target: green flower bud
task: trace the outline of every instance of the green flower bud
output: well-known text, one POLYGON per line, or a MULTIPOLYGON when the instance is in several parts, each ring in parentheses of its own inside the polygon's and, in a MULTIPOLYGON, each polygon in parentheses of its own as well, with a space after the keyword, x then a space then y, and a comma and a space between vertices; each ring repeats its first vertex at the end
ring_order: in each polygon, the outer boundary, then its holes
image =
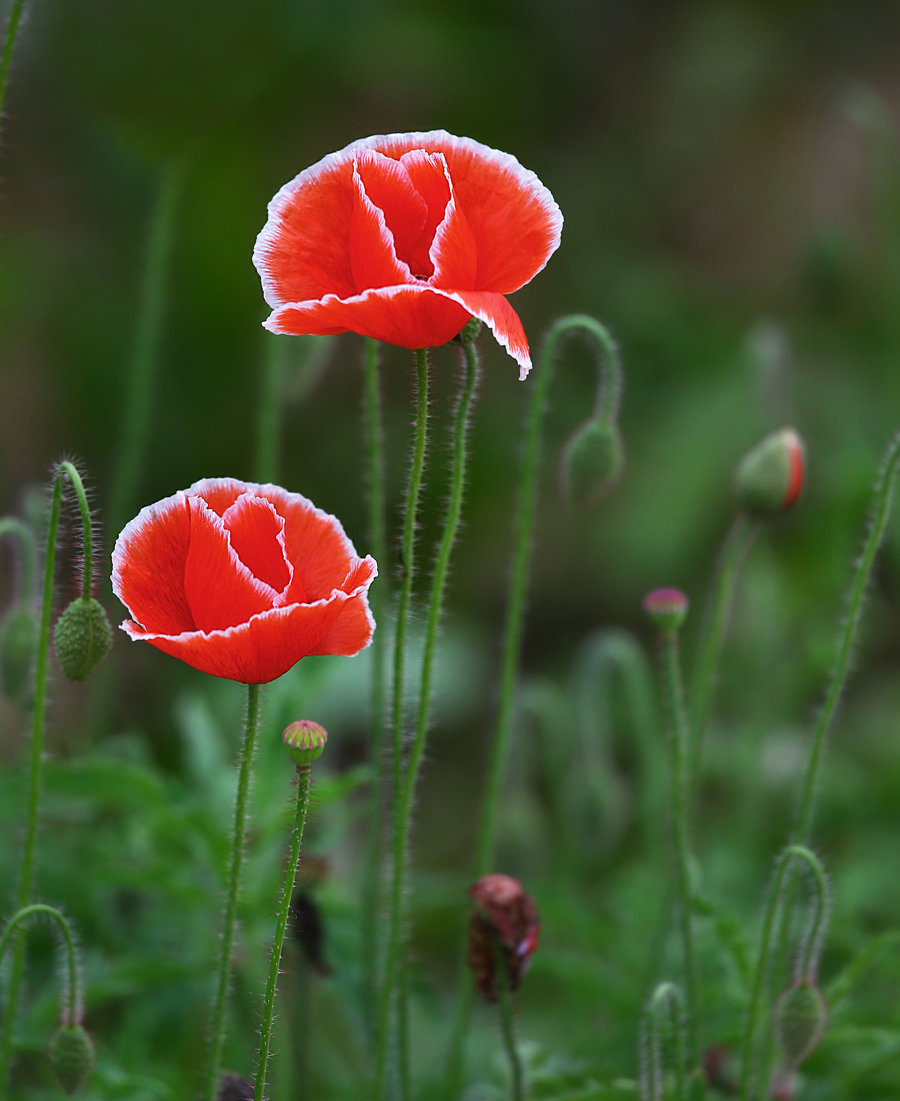
POLYGON ((643 605, 645 612, 649 615, 657 629, 663 632, 677 632, 685 621, 689 606, 688 596, 676 588, 661 588, 650 592, 644 598, 643 605))
POLYGON ((65 676, 72 681, 84 681, 105 657, 112 644, 112 632, 104 609, 95 599, 81 597, 73 601, 65 610, 57 622, 54 635, 54 643, 58 662, 65 676))
POLYGON ((560 478, 563 495, 569 505, 580 510, 587 510, 596 506, 616 487, 623 473, 625 461, 622 435, 617 425, 609 421, 589 420, 575 430, 563 450, 560 466, 560 478))
POLYGON ((37 622, 31 609, 23 604, 9 611, 0 628, 0 681, 7 698, 21 701, 25 696, 29 687, 29 676, 35 652, 37 639, 37 622))
POLYGON ((327 731, 320 725, 310 720, 298 720, 290 724, 283 732, 283 740, 288 751, 290 757, 298 767, 309 766, 322 755, 327 739, 327 731))
POLYGON ((790 1067, 797 1067, 815 1050, 824 1034, 828 1020, 828 1006, 822 991, 813 983, 803 980, 784 990, 776 1002, 774 1010, 774 1029, 777 1042, 783 1053, 785 1063, 790 1067))
POLYGON ((474 342, 481 332, 483 325, 481 320, 475 317, 471 317, 454 339, 460 343, 464 344, 474 342))
POLYGON ((94 1049, 91 1039, 81 1025, 63 1025, 51 1039, 47 1054, 55 1076, 63 1090, 70 1095, 75 1094, 85 1082, 94 1064, 94 1049))
POLYGON ((748 512, 763 516, 787 510, 795 504, 803 488, 805 480, 805 450, 801 439, 793 429, 785 428, 768 436, 744 456, 738 466, 735 475, 735 491, 739 502, 748 512))

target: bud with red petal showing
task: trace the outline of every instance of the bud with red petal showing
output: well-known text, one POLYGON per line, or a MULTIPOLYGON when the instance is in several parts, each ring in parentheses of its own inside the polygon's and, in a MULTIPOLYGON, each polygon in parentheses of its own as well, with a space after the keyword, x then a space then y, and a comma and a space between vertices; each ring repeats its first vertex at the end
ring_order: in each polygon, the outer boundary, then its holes
POLYGON ((772 515, 789 509, 796 503, 805 483, 806 460, 803 442, 794 429, 785 428, 768 436, 743 457, 735 473, 735 491, 739 502, 746 511, 758 516, 772 515))
POLYGON ((781 993, 775 1004, 773 1021, 776 1041, 782 1052, 785 1065, 791 1068, 797 1068, 817 1047, 827 1027, 829 1012, 825 996, 815 983, 806 978, 794 983, 781 993))
POLYGON ((468 961, 474 973, 477 985, 488 1000, 497 1001, 495 946, 499 946, 504 954, 505 967, 511 991, 517 989, 527 969, 531 956, 538 945, 540 924, 536 905, 517 880, 502 874, 490 874, 476 881, 468 890, 478 907, 471 915, 469 926, 468 961))
POLYGON ((661 588, 652 591, 646 595, 643 601, 643 607, 659 631, 666 633, 673 633, 678 631, 685 621, 689 606, 688 597, 681 591, 675 588, 661 588))

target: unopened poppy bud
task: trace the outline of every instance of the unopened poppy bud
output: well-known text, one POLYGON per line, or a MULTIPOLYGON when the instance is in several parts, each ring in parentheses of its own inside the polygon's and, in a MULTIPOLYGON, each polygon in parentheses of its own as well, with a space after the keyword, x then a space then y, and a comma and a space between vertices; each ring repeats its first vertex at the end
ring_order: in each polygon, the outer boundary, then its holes
POLYGON ((322 755, 327 739, 327 731, 319 724, 306 719, 293 722, 283 731, 283 740, 290 757, 298 767, 309 766, 322 755))
POLYGON ((21 699, 27 690, 30 672, 35 652, 37 636, 37 622, 30 608, 24 605, 20 605, 9 612, 0 627, 0 677, 5 695, 11 699, 21 699))
POLYGON ((474 342, 477 338, 482 330, 483 324, 479 318, 471 317, 467 323, 462 328, 455 339, 464 344, 474 342))
POLYGON ((228 1074, 221 1079, 215 1101, 252 1101, 254 1092, 253 1087, 247 1080, 228 1074))
POLYGON ((560 467, 560 479, 563 495, 570 506, 579 510, 588 510, 600 503, 618 484, 624 469, 624 445, 620 430, 614 422, 593 419, 586 422, 573 432, 562 453, 560 467))
POLYGON ((488 1000, 497 1001, 495 949, 502 951, 510 989, 515 991, 527 970, 531 956, 538 946, 540 926, 538 911, 533 899, 524 890, 517 880, 503 874, 493 874, 482 877, 469 888, 468 892, 476 901, 478 908, 471 915, 469 929, 468 961, 475 975, 477 985, 488 1000))
POLYGON ((63 1025, 55 1034, 50 1043, 47 1054, 54 1074, 62 1089, 69 1095, 75 1094, 85 1082, 94 1064, 94 1049, 90 1037, 81 1025, 63 1025))
POLYGON ((774 1027, 776 1040, 783 1053, 785 1063, 790 1067, 798 1067, 817 1047, 826 1029, 828 1020, 828 1006, 822 991, 812 982, 802 980, 783 991, 776 1002, 774 1010, 774 1027))
POLYGON ((54 644, 58 662, 65 676, 72 681, 84 681, 107 655, 112 643, 112 631, 105 611, 98 601, 91 597, 80 597, 75 599, 64 611, 57 622, 54 634, 54 644))
POLYGON ((793 428, 785 428, 768 436, 743 457, 735 472, 735 491, 739 502, 744 509, 756 515, 768 515, 789 509, 795 504, 804 486, 806 465, 804 444, 793 428))
POLYGON ((661 588, 652 591, 645 596, 643 603, 644 610, 650 617, 657 629, 663 632, 677 632, 683 624, 686 618, 689 606, 688 596, 676 588, 661 588))

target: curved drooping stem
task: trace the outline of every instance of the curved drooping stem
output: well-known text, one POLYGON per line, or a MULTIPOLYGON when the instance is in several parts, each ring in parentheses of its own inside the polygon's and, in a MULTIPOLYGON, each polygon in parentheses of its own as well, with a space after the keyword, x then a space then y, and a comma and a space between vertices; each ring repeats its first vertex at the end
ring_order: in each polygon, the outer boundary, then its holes
POLYGON ((260 685, 252 684, 248 686, 247 715, 242 745, 235 809, 227 895, 218 975, 210 1036, 206 1091, 207 1101, 214 1101, 218 1089, 220 1060, 225 1030, 225 1021, 238 902, 240 897, 241 875, 244 855, 247 813, 252 765, 260 721, 260 685))
MULTIPOLYGON (((65 978, 62 1000, 63 1010, 61 1016, 63 1025, 70 1028, 81 1021, 81 994, 82 988, 79 976, 78 961, 74 939, 69 922, 59 910, 46 904, 35 903, 19 909, 8 922, 0 936, 0 963, 19 926, 33 918, 40 917, 49 918, 57 927, 65 952, 65 967, 63 971, 65 978)), ((7 1015, 13 1011, 11 1003, 7 1008, 7 1015)))
MULTIPOLYGON (((31 736, 31 755, 27 796, 26 829, 17 902, 20 911, 30 904, 33 884, 38 824, 38 811, 41 792, 47 680, 55 563, 64 484, 67 480, 74 490, 80 511, 82 528, 82 597, 90 598, 92 581, 93 534, 89 504, 81 476, 72 462, 62 461, 56 468, 53 479, 44 563, 41 610, 35 667, 34 702, 31 736)), ((13 1035, 24 964, 24 941, 21 935, 16 935, 8 991, 8 1007, 0 1043, 0 1090, 6 1083, 11 1059, 13 1035)))
MULTIPOLYGON (((605 326, 586 315, 570 315, 560 319, 551 327, 535 369, 534 387, 526 420, 524 448, 516 498, 511 575, 503 633, 498 709, 490 746, 483 808, 476 841, 476 851, 472 879, 479 878, 490 870, 495 848, 500 795, 512 736, 515 696, 521 653, 541 454, 541 436, 556 355, 562 339, 579 332, 589 335, 598 345, 598 385, 595 406, 597 414, 612 418, 618 411, 623 389, 623 373, 616 345, 605 326)), ((463 1067, 463 1048, 472 1002, 472 987, 467 981, 464 953, 459 964, 458 994, 451 1035, 444 1095, 454 1099, 460 1090, 463 1067)))

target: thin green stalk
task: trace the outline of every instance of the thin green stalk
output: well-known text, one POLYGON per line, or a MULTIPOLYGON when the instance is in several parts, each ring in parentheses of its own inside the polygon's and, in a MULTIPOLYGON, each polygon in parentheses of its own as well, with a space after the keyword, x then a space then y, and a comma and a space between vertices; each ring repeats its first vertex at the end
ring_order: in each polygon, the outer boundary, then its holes
POLYGON ((827 880, 821 863, 809 849, 801 845, 795 844, 788 847, 779 855, 763 919, 757 965, 742 1046, 741 1069, 741 1101, 750 1101, 760 1068, 765 1072, 769 1059, 757 1057, 757 1035, 760 1028, 764 994, 769 973, 776 927, 780 919, 782 932, 789 932, 791 914, 786 905, 794 891, 787 877, 793 860, 803 860, 811 872, 816 886, 816 910, 802 950, 803 975, 808 975, 814 968, 824 932, 824 923, 827 912, 827 880))
POLYGON ((640 1075, 642 1101, 664 1101, 664 1088, 662 1027, 665 1013, 669 1018, 669 1030, 674 1038, 675 1058, 675 1101, 686 1101, 688 1094, 686 1064, 685 1026, 683 997, 679 988, 671 982, 663 982, 656 987, 645 1011, 642 1027, 642 1045, 640 1075))
POLYGON ((112 532, 119 531, 133 511, 141 469, 146 453, 154 411, 154 382, 159 363, 166 289, 170 280, 170 267, 176 210, 183 178, 182 165, 174 163, 167 167, 162 178, 151 222, 138 305, 137 327, 123 402, 119 455, 115 467, 109 512, 112 532))
POLYGON ((242 867, 244 854, 247 812, 252 766, 260 718, 260 685, 251 683, 248 687, 246 724, 242 745, 229 872, 229 880, 217 984, 210 1037, 206 1092, 207 1101, 215 1101, 218 1088, 220 1060, 224 1037, 226 1011, 237 910, 240 892, 242 867))
MULTIPOLYGON (((0 960, 1 962, 13 934, 22 923, 35 916, 49 917, 55 922, 60 932, 65 950, 65 973, 66 979, 63 996, 61 1000, 65 1008, 62 1016, 63 1022, 67 1027, 78 1023, 81 1017, 80 996, 81 987, 79 980, 76 949, 69 922, 59 910, 46 904, 31 904, 18 910, 9 920, 0 937, 0 960)), ((13 1012, 11 1003, 7 1010, 7 1017, 13 1012)))
MULTIPOLYGON (((64 461, 58 465, 54 475, 44 561, 41 616, 38 635, 31 740, 31 755, 26 814, 26 830, 17 903, 17 909, 21 910, 30 903, 33 882, 38 823, 38 812, 41 788, 50 630, 53 606, 53 585, 58 533, 64 481, 69 479, 79 503, 83 527, 82 596, 90 597, 93 540, 90 511, 81 477, 72 462, 64 461)), ((8 1008, 0 1044, 0 1090, 4 1089, 9 1072, 14 1029, 24 964, 24 939, 18 935, 15 944, 8 991, 8 1008)))
POLYGON ((698 984, 693 932, 693 913, 690 869, 691 859, 688 822, 688 809, 690 794, 689 757, 689 732, 679 658, 678 637, 676 630, 664 630, 661 639, 663 651, 664 679, 669 699, 672 727, 670 739, 671 753, 672 813, 676 863, 676 889, 683 957, 685 998, 688 1040, 691 1065, 697 1065, 699 1053, 697 1021, 698 1003, 698 984))
MULTIPOLYGON (((605 327, 588 315, 570 315, 560 319, 551 327, 535 370, 535 383, 525 425, 525 441, 517 493, 514 527, 512 564, 503 636, 498 709, 490 748, 482 813, 477 836, 473 880, 489 872, 495 849, 500 796, 512 734, 516 688, 521 654, 541 452, 541 435, 556 351, 564 337, 580 330, 593 337, 600 348, 597 411, 611 415, 618 411, 623 386, 621 365, 615 343, 605 327)), ((458 967, 457 998, 448 1053, 444 1095, 449 1098, 457 1097, 461 1087, 465 1036, 471 1012, 473 990, 467 979, 465 953, 462 949, 458 967)))
POLYGON ((32 529, 22 521, 13 517, 2 517, 0 521, 0 539, 7 535, 14 537, 18 540, 21 553, 20 598, 23 605, 30 605, 33 600, 36 588, 37 558, 35 538, 32 529))
POLYGON ((304 826, 307 812, 311 773, 310 765, 297 766, 297 793, 289 859, 283 886, 281 903, 278 916, 265 995, 261 1036, 254 1090, 254 1101, 263 1101, 265 1088, 278 977, 296 872, 299 860, 304 826))
POLYGON ((285 337, 267 334, 265 340, 265 351, 261 391, 258 409, 255 470, 258 483, 272 483, 278 480, 279 459, 281 436, 281 416, 280 405, 282 380, 287 362, 289 342, 285 337))
MULTIPOLYGON (((404 949, 408 924, 408 901, 405 896, 409 840, 415 791, 426 744, 432 697, 432 686, 438 635, 451 556, 460 525, 467 466, 467 444, 470 420, 480 373, 479 355, 475 341, 464 341, 463 346, 466 368, 455 414, 453 432, 453 457, 450 492, 447 514, 433 573, 419 684, 419 696, 415 734, 404 773, 399 815, 402 833, 399 846, 394 848, 393 887, 391 902, 391 923, 395 920, 394 907, 401 909, 397 920, 401 931, 396 966, 402 973, 406 966, 404 949)), ((399 1040, 401 1052, 408 1049, 405 1005, 407 989, 402 977, 398 987, 399 1040)), ((409 1065, 401 1067, 408 1081, 409 1065)))
POLYGON ((512 997, 504 949, 499 937, 494 936, 494 956, 496 967, 496 984, 503 1042, 510 1068, 511 1080, 511 1101, 524 1101, 526 1094, 523 1071, 515 1039, 512 997))
MULTIPOLYGON (((402 863, 404 831, 400 813, 400 797, 403 774, 404 694, 404 667, 407 629, 414 576, 415 554, 415 534, 427 439, 428 395, 428 368, 427 349, 416 352, 417 378, 417 406, 414 448, 405 510, 402 543, 401 584, 397 608, 391 717, 392 751, 392 844, 395 868, 402 863)), ((384 973, 379 994, 375 1057, 374 1094, 376 1101, 382 1101, 386 1094, 387 1055, 390 1039, 390 1019, 394 996, 398 956, 402 932, 400 928, 401 908, 398 896, 399 884, 394 882, 392 886, 391 911, 384 973)))
POLYGON ((692 772, 697 777, 701 765, 705 732, 728 619, 734 596, 739 570, 746 554, 759 531, 759 523, 741 512, 732 523, 720 550, 713 589, 710 595, 696 657, 695 671, 690 699, 690 725, 693 736, 692 755, 692 772))
POLYGON ((868 530, 850 590, 846 615, 839 633, 825 700, 816 723, 799 806, 798 823, 794 836, 795 842, 802 845, 807 842, 810 834, 815 796, 818 789, 824 748, 849 672, 852 654, 862 616, 866 590, 875 560, 884 538, 893 499, 894 478, 900 459, 900 431, 888 445, 874 489, 873 509, 868 530))
POLYGON ((11 65, 12 56, 24 6, 24 0, 13 0, 8 19, 6 33, 0 66, 0 120, 2 120, 5 101, 5 97, 11 65))
MULTIPOLYGON (((385 753, 385 689, 386 651, 384 629, 382 625, 374 634, 371 646, 371 757, 373 776, 370 792, 368 849, 362 888, 361 931, 364 1007, 371 1037, 375 1037, 375 1017, 380 899, 380 871, 384 864, 386 794, 389 778, 383 774, 388 765, 385 753)), ((379 378, 379 343, 371 338, 367 343, 365 369, 365 418, 368 455, 366 466, 368 477, 368 523, 372 552, 381 570, 379 581, 370 594, 370 607, 376 623, 380 625, 389 600, 387 559, 388 555, 385 515, 385 461, 379 378)))

